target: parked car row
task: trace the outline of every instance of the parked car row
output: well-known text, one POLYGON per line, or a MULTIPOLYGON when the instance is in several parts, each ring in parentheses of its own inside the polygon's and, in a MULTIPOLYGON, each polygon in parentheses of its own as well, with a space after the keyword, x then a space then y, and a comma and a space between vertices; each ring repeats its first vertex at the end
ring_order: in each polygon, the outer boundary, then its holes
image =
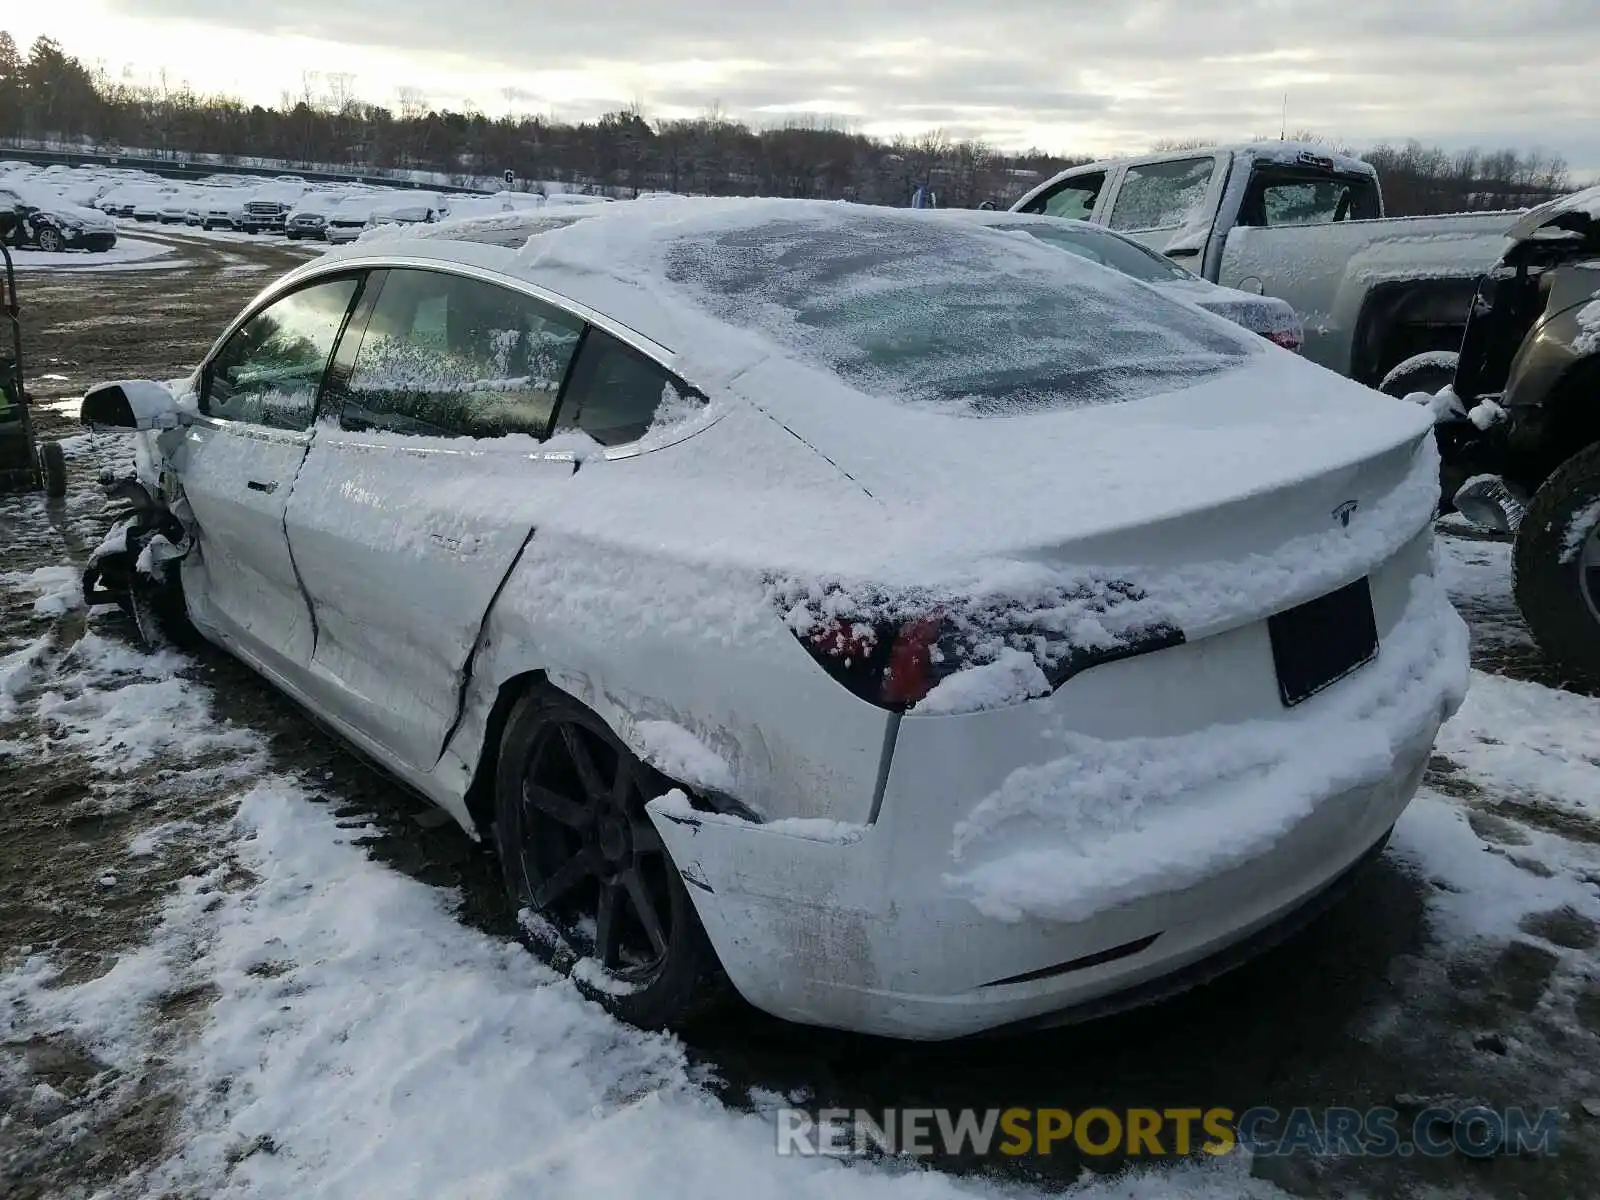
POLYGON ((547 198, 537 193, 499 192, 492 195, 459 194, 361 184, 326 184, 287 175, 270 178, 219 173, 190 183, 117 168, 53 166, 41 169, 19 162, 0 162, 0 186, 21 206, 19 190, 27 193, 26 245, 43 248, 103 250, 115 243, 115 223, 106 224, 104 217, 144 223, 282 235, 292 240, 351 241, 364 229, 387 224, 434 223, 454 213, 468 216, 527 207, 605 202, 605 197, 556 193, 547 198))

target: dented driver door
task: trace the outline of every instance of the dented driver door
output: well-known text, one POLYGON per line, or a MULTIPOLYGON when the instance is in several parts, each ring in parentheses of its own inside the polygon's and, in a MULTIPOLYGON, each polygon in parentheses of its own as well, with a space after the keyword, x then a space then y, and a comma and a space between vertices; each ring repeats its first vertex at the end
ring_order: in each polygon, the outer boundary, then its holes
POLYGON ((436 763, 457 716, 467 670, 487 611, 529 538, 562 497, 576 465, 571 455, 549 454, 537 441, 547 430, 564 375, 583 331, 582 322, 531 297, 479 277, 428 270, 393 269, 375 281, 368 322, 341 346, 329 391, 338 407, 320 419, 288 507, 285 526, 316 627, 308 687, 319 704, 410 766, 425 771, 436 763))

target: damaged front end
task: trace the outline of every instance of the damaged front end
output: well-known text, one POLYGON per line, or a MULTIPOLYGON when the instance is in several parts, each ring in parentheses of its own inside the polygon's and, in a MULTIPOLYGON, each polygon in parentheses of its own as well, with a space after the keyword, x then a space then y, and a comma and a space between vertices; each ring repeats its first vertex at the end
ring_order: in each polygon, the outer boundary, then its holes
POLYGON ((1582 387, 1584 362, 1598 347, 1586 345, 1582 309, 1600 293, 1600 220, 1593 205, 1573 203, 1570 198, 1531 211, 1509 230, 1506 252, 1480 282, 1469 316, 1452 387, 1435 399, 1436 432, 1441 458, 1441 485, 1444 502, 1474 524, 1496 533, 1515 535, 1537 488, 1579 446, 1571 444, 1575 425, 1594 425, 1594 405, 1584 417, 1570 403, 1582 387))
POLYGON ((99 478, 111 513, 119 518, 89 560, 82 577, 84 601, 91 606, 113 604, 133 618, 143 641, 154 647, 180 641, 186 624, 178 575, 180 564, 193 547, 193 538, 178 514, 149 491, 137 478, 106 472, 99 478))

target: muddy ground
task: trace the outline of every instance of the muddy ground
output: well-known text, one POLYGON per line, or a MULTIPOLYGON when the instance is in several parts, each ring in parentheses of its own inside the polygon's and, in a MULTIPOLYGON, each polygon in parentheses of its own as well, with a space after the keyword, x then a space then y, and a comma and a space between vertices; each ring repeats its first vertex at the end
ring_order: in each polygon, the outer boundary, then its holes
MULTIPOLYGON (((1575 1087, 1600 1077, 1600 988, 1563 1005, 1578 1027, 1541 1005, 1557 962, 1547 943, 1589 951, 1598 931, 1576 913, 1548 913, 1525 941, 1441 960, 1427 951, 1426 908, 1430 887, 1388 856, 1362 875, 1347 897, 1291 941, 1214 983, 1152 1008, 1076 1028, 933 1047, 796 1029, 741 1008, 685 1039, 734 1105, 765 1089, 840 1108, 928 1107, 1371 1106, 1438 1096, 1482 1098, 1495 1105, 1558 1106, 1565 1113, 1560 1154, 1533 1158, 1258 1160, 1255 1170, 1301 1195, 1414 1195, 1430 1184, 1457 1194, 1550 1197, 1598 1194, 1600 1139, 1575 1087)), ((133 863, 129 839, 171 821, 216 822, 240 785, 221 771, 214 786, 154 787, 165 775, 160 761, 113 777, 86 761, 0 756, 0 967, 44 946, 70 962, 69 980, 92 978, 148 933, 174 880, 197 867, 177 855, 133 863)), ((42 271, 22 277, 31 388, 39 398, 74 397, 97 378, 171 378, 189 368, 251 293, 307 254, 280 242, 140 234, 173 239, 186 266, 134 271, 42 271)), ((118 1184, 169 1146, 176 1108, 158 1060, 130 1079, 66 1037, 42 1037, 0 1046, 0 1194, 17 1197, 89 1194, 118 1184)), ((462 919, 507 938, 515 932, 489 857, 452 825, 330 740, 248 671, 218 652, 201 649, 188 673, 210 685, 217 718, 265 735, 271 768, 320 781, 324 800, 353 823, 372 822, 369 853, 398 870, 463 895, 462 919)), ((75 449, 67 500, 0 499, 0 573, 84 560, 107 525, 92 478, 118 451, 107 434, 75 449)), ((1486 852, 1513 856, 1540 822, 1538 806, 1511 805, 1453 782, 1457 765, 1437 757, 1428 783, 1470 805, 1486 852)), ((1519 622, 1503 602, 1468 609, 1479 666, 1549 683, 1561 682, 1525 639, 1496 636, 1519 622)), ((41 671, 65 661, 90 624, 105 637, 133 638, 116 616, 74 610, 55 619, 41 671)), ((0 656, 39 633, 32 603, 9 594, 0 613, 0 656)), ((1059 1155, 1014 1164, 1019 1176, 1068 1184, 1084 1166, 1116 1166, 1059 1155)), ((173 994, 160 1012, 175 1028, 204 1019, 206 994, 173 994)), ((1563 815, 1541 830, 1600 844, 1600 829, 1563 815)), ((67 417, 42 406, 45 433, 77 434, 67 417)), ((41 733, 0 719, 0 745, 41 733)), ((986 1164, 945 1162, 956 1170, 991 1170, 986 1164)))

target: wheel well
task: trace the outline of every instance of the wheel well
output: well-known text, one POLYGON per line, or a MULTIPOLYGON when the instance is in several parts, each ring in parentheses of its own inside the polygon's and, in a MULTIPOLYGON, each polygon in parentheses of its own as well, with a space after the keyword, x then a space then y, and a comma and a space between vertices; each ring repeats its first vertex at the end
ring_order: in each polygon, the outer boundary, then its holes
POLYGON ((1351 347, 1350 372, 1352 379, 1375 386, 1395 365, 1416 354, 1437 350, 1459 350, 1476 287, 1476 279, 1438 279, 1392 283, 1374 287, 1365 299, 1351 347))
POLYGON ((1561 378, 1546 400, 1548 425, 1541 443, 1550 451, 1542 465, 1541 481, 1568 459, 1590 445, 1600 441, 1600 356, 1592 356, 1573 365, 1561 378))
POLYGON ((518 699, 536 684, 544 682, 546 675, 541 669, 511 677, 501 683, 485 724, 484 732, 472 780, 466 794, 466 803, 469 814, 480 831, 486 833, 494 821, 495 811, 494 785, 500 741, 510 714, 518 699))

